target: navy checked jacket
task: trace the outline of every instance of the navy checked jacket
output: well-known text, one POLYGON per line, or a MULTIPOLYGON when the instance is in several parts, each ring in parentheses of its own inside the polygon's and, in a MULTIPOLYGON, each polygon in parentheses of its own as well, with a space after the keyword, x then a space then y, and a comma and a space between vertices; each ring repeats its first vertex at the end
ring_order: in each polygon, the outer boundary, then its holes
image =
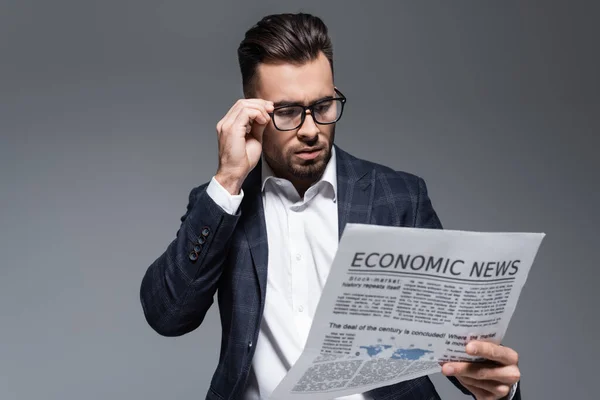
MULTIPOLYGON (((218 206, 206 192, 208 182, 191 190, 188 205, 175 238, 147 270, 142 280, 140 294, 143 311, 148 324, 158 333, 165 336, 180 336, 196 329, 202 322, 216 295, 218 300, 222 332, 219 361, 205 399, 231 400, 241 398, 249 373, 261 322, 265 300, 267 276, 268 246, 261 191, 260 163, 249 174, 243 186, 245 195, 237 214, 231 216, 218 206)), ((339 236, 348 222, 441 229, 441 224, 428 196, 425 182, 419 177, 354 157, 336 146, 337 167, 339 236)), ((369 393, 377 400, 434 400, 440 398, 428 376, 377 389, 369 393)), ((465 394, 470 393, 451 377, 452 382, 465 394)))

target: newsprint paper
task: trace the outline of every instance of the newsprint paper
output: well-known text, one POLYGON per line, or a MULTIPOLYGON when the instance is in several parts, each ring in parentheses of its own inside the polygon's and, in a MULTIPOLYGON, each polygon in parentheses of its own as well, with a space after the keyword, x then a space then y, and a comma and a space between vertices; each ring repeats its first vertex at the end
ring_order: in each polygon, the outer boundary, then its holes
POLYGON ((303 352, 273 393, 270 399, 329 399, 362 392, 441 371, 440 361, 481 361, 464 353, 468 340, 477 339, 500 343, 505 333, 528 273, 544 237, 545 233, 493 233, 379 226, 359 224, 347 224, 322 293, 303 352))

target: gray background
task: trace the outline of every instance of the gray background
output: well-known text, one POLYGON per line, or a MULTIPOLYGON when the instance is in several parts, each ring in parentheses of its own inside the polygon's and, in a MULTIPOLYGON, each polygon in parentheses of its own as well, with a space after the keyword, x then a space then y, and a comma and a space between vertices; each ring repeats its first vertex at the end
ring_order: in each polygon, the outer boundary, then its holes
MULTIPOLYGON (((217 308, 213 307, 201 328, 180 338, 161 338, 146 325, 137 294, 144 271, 174 237, 191 188, 210 179, 217 166, 215 124, 242 93, 235 50, 246 29, 268 12, 307 11, 320 15, 330 27, 335 49, 336 83, 350 100, 338 128, 337 143, 353 154, 418 174, 426 179, 434 205, 446 228, 488 231, 530 231, 547 233, 504 341, 519 351, 526 399, 598 398, 595 382, 598 351, 597 237, 600 163, 597 157, 600 107, 598 73, 598 6, 568 1, 558 4, 519 2, 411 2, 305 1, 301 3, 263 2, 137 1, 0 1, 0 250, 0 399, 203 399, 216 363, 219 335, 217 308)), ((433 377, 443 399, 464 399, 440 374, 433 377)))

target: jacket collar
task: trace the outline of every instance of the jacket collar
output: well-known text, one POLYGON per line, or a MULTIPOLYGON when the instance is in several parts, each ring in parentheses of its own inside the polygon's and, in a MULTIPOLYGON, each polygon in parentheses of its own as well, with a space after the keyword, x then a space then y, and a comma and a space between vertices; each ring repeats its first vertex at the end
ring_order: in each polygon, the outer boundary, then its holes
POLYGON ((340 239, 345 226, 348 222, 357 223, 368 223, 370 220, 375 184, 375 172, 371 163, 361 160, 338 148, 337 153, 338 216, 338 230, 340 239))
MULTIPOLYGON (((340 239, 346 223, 369 223, 371 215, 375 182, 375 172, 371 163, 358 159, 334 145, 335 157, 335 162, 329 172, 334 169, 336 177, 334 181, 338 208, 338 236, 340 239)), ((241 222, 244 228, 260 288, 262 305, 264 302, 266 290, 268 255, 268 244, 262 199, 263 175, 262 171, 263 163, 259 162, 255 168, 250 172, 242 187, 245 194, 241 209, 242 215, 241 222)))
MULTIPOLYGON (((332 155, 325 169, 321 178, 316 182, 313 185, 325 184, 331 187, 333 194, 333 199, 337 202, 337 155, 336 146, 333 146, 331 151, 332 155)), ((264 158, 265 157, 261 157, 260 165, 261 183, 261 189, 264 193, 266 185, 269 180, 278 180, 282 179, 275 176, 271 168, 264 158)))

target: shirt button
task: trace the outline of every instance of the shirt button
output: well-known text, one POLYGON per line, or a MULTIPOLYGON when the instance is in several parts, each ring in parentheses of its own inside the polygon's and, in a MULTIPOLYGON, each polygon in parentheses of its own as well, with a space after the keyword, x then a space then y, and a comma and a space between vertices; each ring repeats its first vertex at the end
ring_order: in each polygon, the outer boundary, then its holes
POLYGON ((299 312, 303 312, 304 309, 303 306, 299 306, 298 309, 299 312))
POLYGON ((296 258, 297 260, 301 260, 302 257, 300 253, 298 253, 297 255, 296 253, 296 258))

